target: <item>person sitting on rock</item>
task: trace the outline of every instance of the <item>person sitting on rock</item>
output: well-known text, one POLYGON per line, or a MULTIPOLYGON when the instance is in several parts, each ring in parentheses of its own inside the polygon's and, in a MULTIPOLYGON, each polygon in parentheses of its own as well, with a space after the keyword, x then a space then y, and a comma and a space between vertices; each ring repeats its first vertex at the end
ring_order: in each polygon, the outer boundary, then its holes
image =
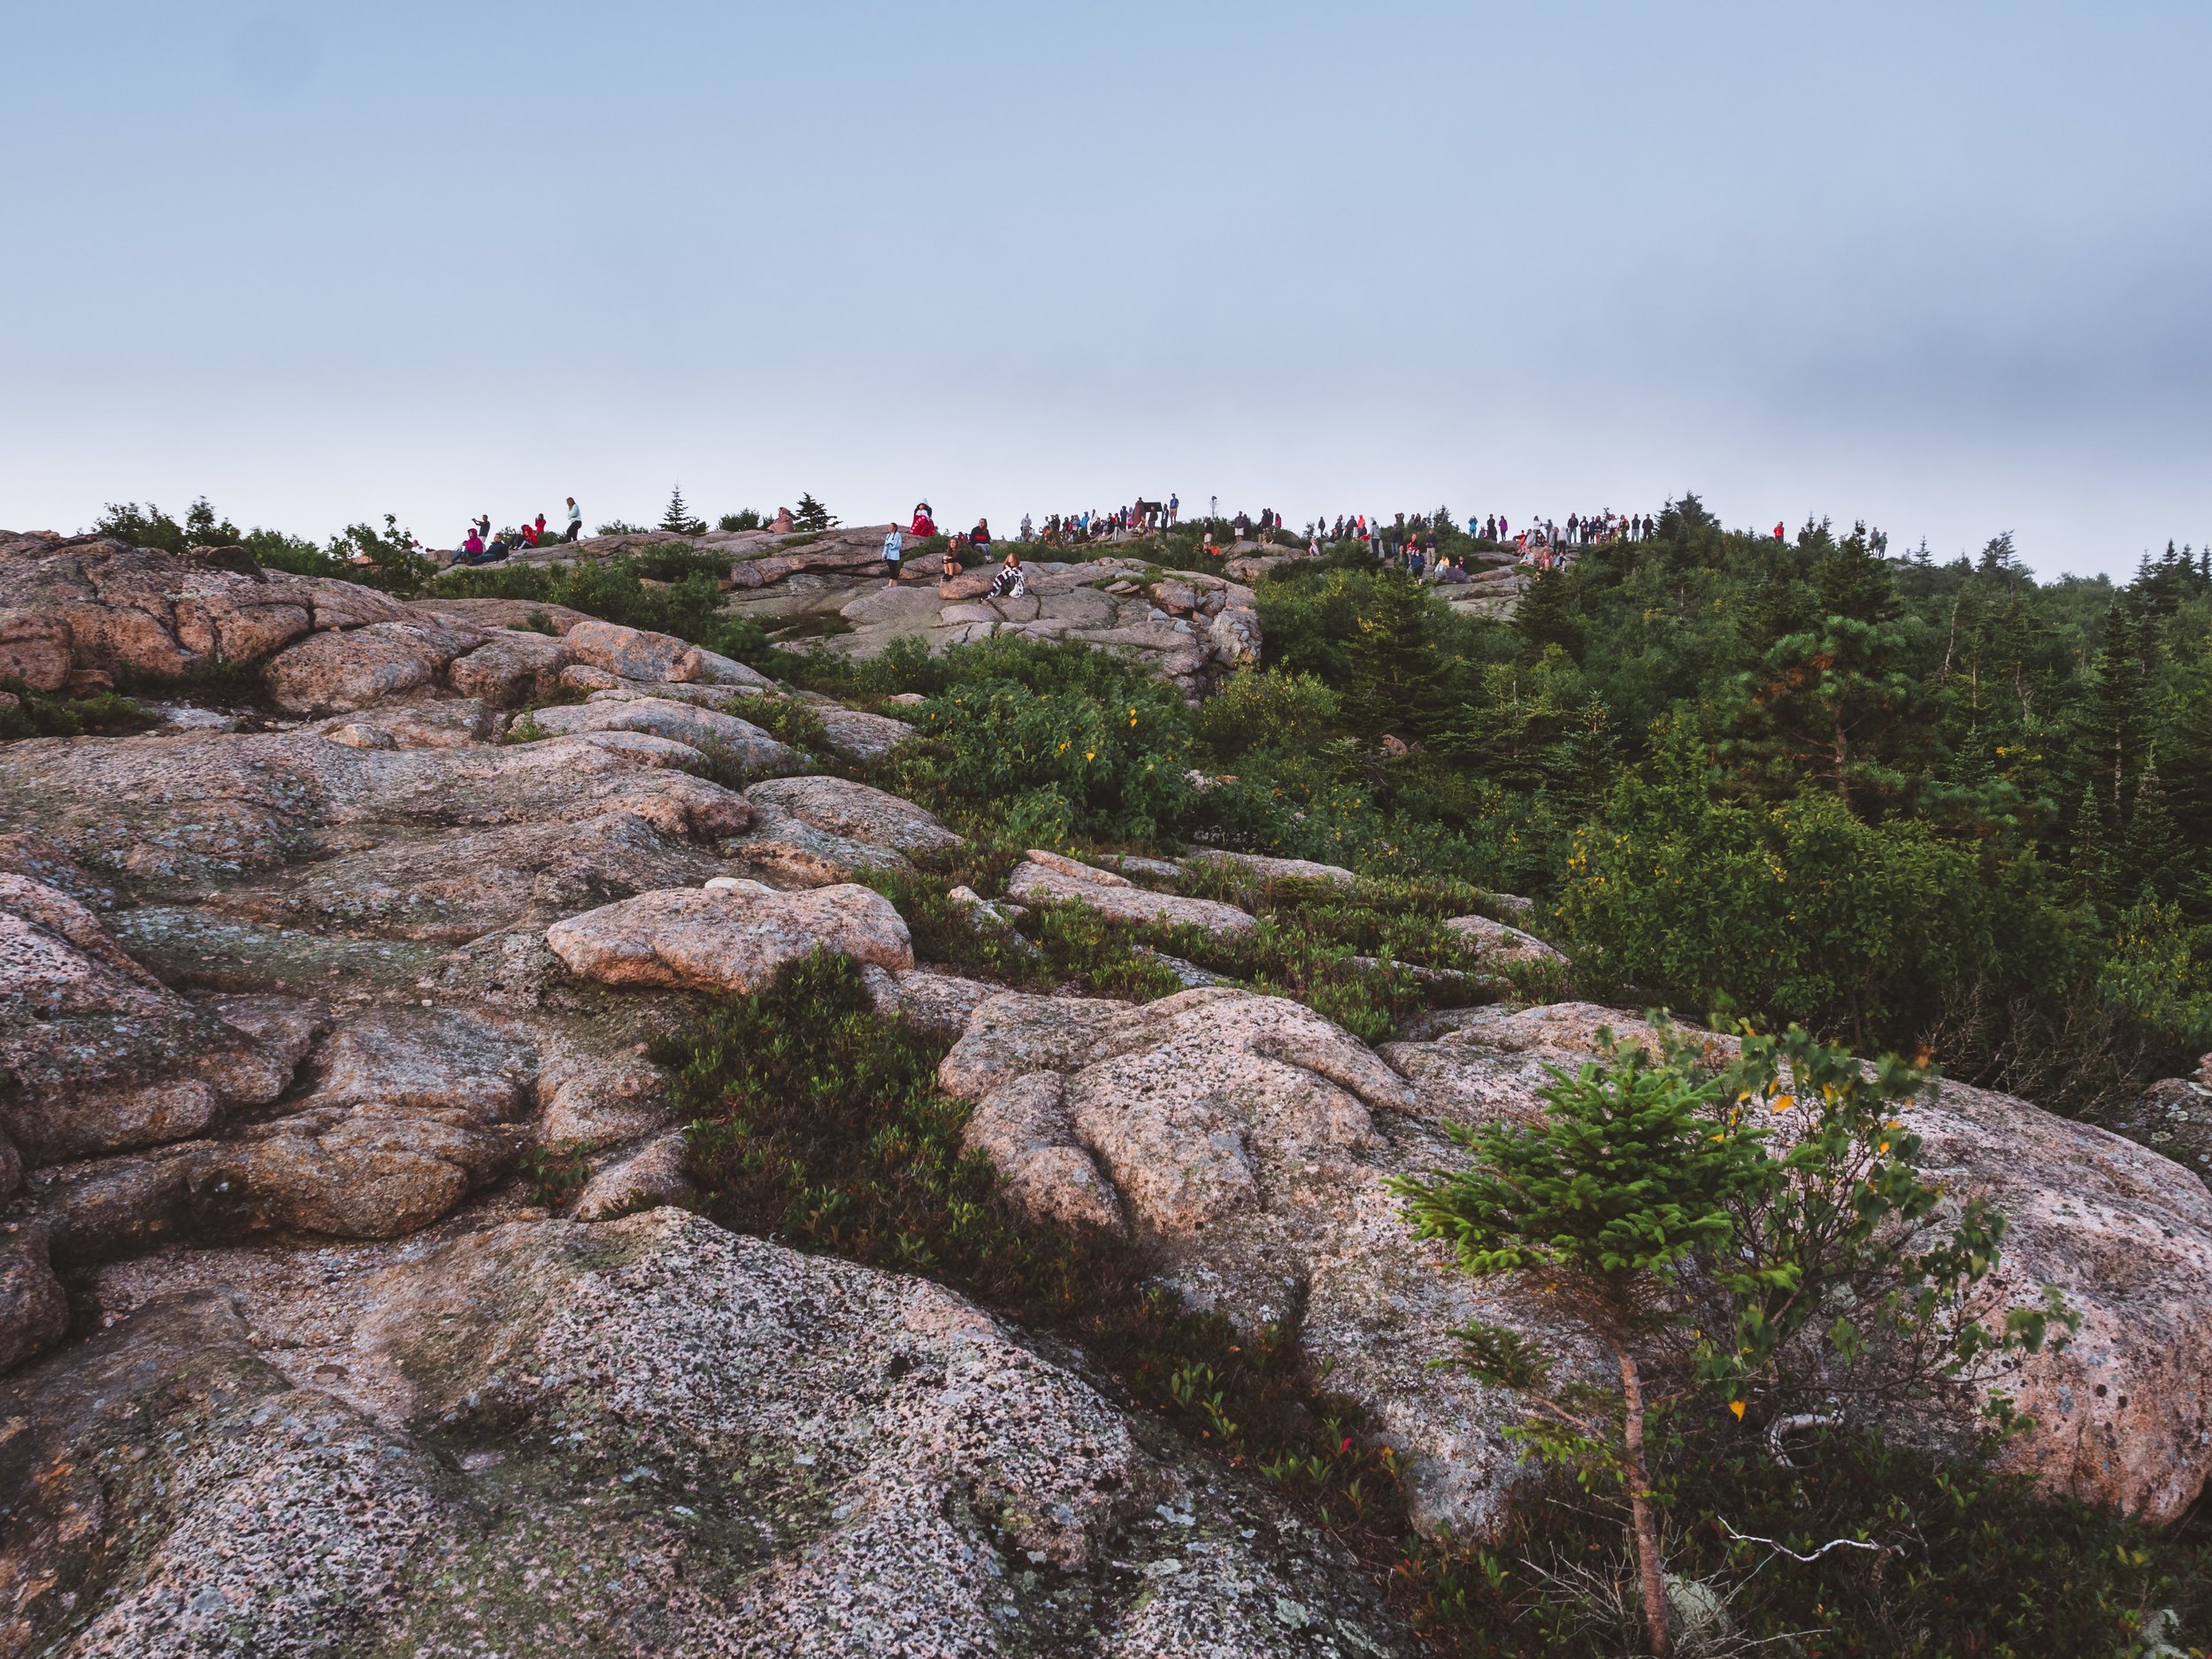
POLYGON ((1021 564, 1018 547, 1010 545, 1002 565, 993 581, 988 596, 994 599, 1018 598, 1025 596, 1025 575, 1021 564))
MULTIPOLYGON (((461 548, 455 556, 455 564, 472 564, 480 559, 485 553, 485 544, 475 524, 472 521, 461 548)), ((366 558, 365 554, 358 557, 366 558)))
POLYGON ((926 500, 917 504, 907 533, 918 539, 926 539, 936 535, 938 531, 933 520, 930 505, 926 500))
POLYGON ((967 539, 976 547, 987 549, 993 543, 987 518, 980 517, 967 539))
POLYGON ((957 542, 949 542, 943 552, 941 574, 944 580, 949 581, 962 574, 963 567, 957 542))
POLYGON ((506 558, 510 550, 510 544, 507 539, 507 533, 503 530, 495 534, 485 549, 484 562, 501 562, 506 558))
POLYGON ((780 507, 770 527, 772 534, 791 534, 795 527, 790 510, 787 507, 780 507))
POLYGON ((539 532, 537 527, 526 521, 519 531, 521 542, 534 548, 539 546, 539 532))

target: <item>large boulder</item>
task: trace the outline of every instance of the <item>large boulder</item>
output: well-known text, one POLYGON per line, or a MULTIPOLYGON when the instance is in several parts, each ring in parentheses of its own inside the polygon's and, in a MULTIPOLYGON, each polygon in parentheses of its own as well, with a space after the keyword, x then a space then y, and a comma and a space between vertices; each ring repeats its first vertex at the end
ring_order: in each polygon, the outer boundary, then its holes
POLYGON ((1468 940, 1487 961, 1565 965, 1567 957, 1552 945, 1524 930, 1479 914, 1449 918, 1444 926, 1468 940))
MULTIPOLYGON (((1227 989, 1197 989, 1144 1007, 1002 995, 981 1004, 940 1071, 945 1087, 977 1104, 967 1134, 1003 1171, 1014 1196, 1042 1216, 1124 1232, 1144 1246, 1164 1281, 1251 1328, 1303 1305, 1303 1341, 1405 1459, 1416 1522, 1473 1536, 1500 1524, 1521 1475, 1505 1430, 1520 1414, 1512 1397, 1432 1363, 1452 1356, 1448 1331, 1475 1317, 1513 1326, 1575 1370, 1598 1363, 1587 1334, 1550 1304, 1540 1285, 1469 1280, 1409 1233, 1386 1179, 1461 1162, 1440 1125, 1536 1117, 1551 1064, 1571 1067, 1600 1053, 1599 1029, 1649 1040, 1649 1029, 1629 1015, 1586 1004, 1461 1011, 1433 1041, 1386 1044, 1380 1056, 1301 1005, 1227 989)), ((2212 1358, 2212 1199, 2190 1173, 2116 1137, 2002 1095, 1951 1086, 1907 1115, 1925 1142, 1927 1171, 1952 1194, 1983 1195, 2011 1220, 1996 1287, 2014 1302, 2034 1302, 2055 1284, 2084 1317, 2072 1344, 2023 1361, 2007 1386, 2037 1425, 2008 1444, 2007 1456, 2049 1489, 2169 1520, 2193 1502, 2212 1465, 2199 1379, 2212 1358)), ((1702 1033, 1711 1060, 1729 1058, 1727 1040, 1702 1033)))
MULTIPOLYGON (((2056 1286, 2083 1318, 2079 1332, 2063 1348, 2027 1358, 2006 1378, 2007 1389, 2036 1425, 2007 1443, 2006 1458, 2047 1489, 2167 1521, 2186 1510, 2212 1471, 2212 1422, 2200 1380, 2212 1368, 2212 1198, 2197 1175, 2111 1133, 2055 1115, 2007 1094, 1949 1083, 1902 1115, 1924 1141, 1923 1169, 1951 1195, 1986 1199, 2009 1223, 1993 1285, 2011 1303, 2038 1302, 2046 1286, 2056 1286)), ((1571 1002, 1523 1010, 1469 1010, 1454 1020, 1458 1028, 1430 1042, 1386 1045, 1381 1052, 1414 1081, 1422 1110, 1462 1121, 1540 1112, 1548 1065, 1572 1068, 1601 1052, 1600 1029, 1652 1043, 1648 1026, 1624 1010, 1571 1002)), ((1716 1063, 1731 1057, 1735 1045, 1725 1037, 1686 1028, 1716 1063)))
POLYGON ((1430 1362, 1449 1355, 1448 1330, 1476 1317, 1503 1320, 1566 1356, 1580 1352, 1578 1333, 1447 1270, 1442 1252, 1413 1240, 1385 1183, 1390 1174, 1448 1156, 1448 1142, 1417 1116, 1415 1092, 1370 1048, 1301 1003, 1226 988, 1200 988, 1147 1005, 1005 994, 984 1002, 941 1064, 940 1081, 976 1105, 967 1140, 1001 1168, 1016 1199, 1042 1217, 1124 1233, 1141 1243, 1164 1282, 1250 1332, 1302 1315, 1302 1339, 1336 1390, 1357 1401, 1402 1460, 1417 1524, 1475 1537, 1494 1532, 1522 1477, 1519 1455, 1504 1432, 1519 1417, 1514 1397, 1430 1362))
POLYGON ((625 691, 595 691, 585 704, 538 709, 529 717, 540 731, 558 735, 600 732, 638 732, 669 739, 705 753, 724 753, 746 770, 799 767, 804 758, 759 727, 734 716, 675 700, 637 695, 625 691))
POLYGON ((1123 876, 1041 849, 1032 849, 1009 877, 1006 896, 1024 902, 1056 902, 1079 903, 1118 920, 1168 926, 1192 926, 1224 937, 1251 933, 1258 924, 1247 911, 1223 902, 1154 892, 1139 887, 1123 876))
POLYGON ((72 633, 67 620, 54 613, 32 610, 0 609, 0 680, 18 680, 35 691, 56 692, 66 686, 72 669, 72 633))
POLYGON ((229 568, 100 539, 0 561, 0 611, 39 613, 65 626, 74 670, 149 677, 179 677, 218 662, 249 664, 262 660, 314 626, 318 590, 302 579, 229 568))
POLYGON ((526 630, 502 630, 490 634, 486 643, 451 662, 446 673, 450 685, 463 695, 480 698, 488 707, 505 708, 548 695, 557 687, 562 672, 572 660, 564 641, 526 630))
POLYGON ((744 796, 677 769, 698 762, 698 750, 643 733, 602 733, 504 747, 368 749, 332 741, 319 732, 27 741, 0 747, 0 831, 38 834, 84 865, 154 885, 231 881, 326 850, 326 832, 572 822, 610 811, 634 814, 672 840, 711 840, 741 833, 753 818, 744 796))
POLYGON ((365 709, 381 700, 437 687, 448 664, 485 644, 484 634, 427 617, 374 624, 354 629, 318 632, 273 657, 265 672, 272 697, 281 708, 298 713, 326 713, 365 709))
POLYGON ((250 1036, 162 986, 116 944, 96 916, 73 899, 23 877, 0 873, 0 1068, 13 1084, 0 1098, 0 1125, 31 1165, 150 1145, 203 1133, 233 1106, 273 1100, 291 1080, 291 1064, 250 1036))
POLYGON ((595 619, 571 624, 563 633, 563 643, 572 660, 599 667, 625 679, 645 681, 690 681, 703 678, 701 649, 674 637, 595 619))
POLYGON ((1183 862, 1189 866, 1222 865, 1264 881, 1302 881, 1321 883, 1347 889, 1356 885, 1360 878, 1348 868, 1306 859, 1279 857, 1217 849, 1194 853, 1183 862))
POLYGON ((822 949, 892 971, 913 966, 912 949, 904 922, 888 902, 869 888, 849 884, 785 893, 750 880, 718 877, 705 887, 649 893, 557 923, 546 932, 547 944, 574 974, 605 984, 664 987, 745 993, 763 987, 783 964, 822 949))
POLYGON ((899 742, 914 734, 912 726, 891 718, 825 703, 813 710, 822 724, 827 746, 841 756, 864 762, 884 758, 899 742))
POLYGON ((893 852, 912 854, 945 850, 960 845, 962 838, 924 809, 883 790, 847 780, 819 774, 773 779, 749 786, 744 793, 756 808, 773 809, 824 833, 893 852))
POLYGON ((1188 1451, 941 1287, 723 1233, 698 1218, 664 1209, 600 1226, 534 1220, 467 1233, 431 1248, 357 1248, 296 1274, 265 1252, 210 1255, 170 1294, 145 1270, 101 1283, 111 1328, 0 1385, 0 1485, 19 1497, 0 1519, 5 1650, 82 1659, 102 1653, 543 1652, 580 1645, 611 1655, 1197 1655, 1410 1654, 1413 1645, 1351 1566, 1260 1489, 1188 1451))

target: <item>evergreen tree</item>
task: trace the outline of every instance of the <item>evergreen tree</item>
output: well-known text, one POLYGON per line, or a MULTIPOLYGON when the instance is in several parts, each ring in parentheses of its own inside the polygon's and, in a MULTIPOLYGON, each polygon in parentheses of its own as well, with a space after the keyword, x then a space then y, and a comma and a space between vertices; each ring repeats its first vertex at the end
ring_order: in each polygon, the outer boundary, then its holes
POLYGON ((1534 572, 1516 611, 1514 622, 1532 658, 1540 657, 1546 647, 1556 645, 1578 659, 1584 645, 1583 634, 1572 614, 1566 593, 1571 578, 1566 572, 1557 569, 1534 572))
POLYGON ((1886 561, 1872 551, 1863 533, 1855 533, 1843 541, 1828 545, 1813 563, 1812 583, 1822 615, 1872 624, 1887 622, 1898 613, 1899 606, 1893 575, 1886 561))
POLYGON ((1725 745, 1725 755, 1773 799, 1792 795, 1804 780, 1815 780, 1860 812, 1901 791, 1909 780, 1899 764, 1925 758, 1929 752, 1928 693, 1901 667, 1904 639, 1896 626, 1831 614, 1823 626, 1778 641, 1755 671, 1739 678, 1735 736, 1725 745))
POLYGON ((798 504, 793 514, 794 526, 800 531, 824 531, 835 526, 839 522, 838 518, 829 513, 825 505, 807 493, 803 493, 798 504))
POLYGON ((2070 902, 2104 912, 2110 909, 2112 866, 2109 843, 2112 839, 2108 823, 2108 806, 2093 783, 2085 784, 2076 809, 2068 890, 2070 902))
POLYGON ((2085 714, 2082 763, 2104 804, 2107 818, 2115 826, 2124 824, 2131 809, 2133 794, 2143 761, 2147 739, 2144 630, 2131 604, 2124 598, 2109 611, 2095 661, 2090 704, 2085 714))
POLYGON ((690 513, 679 485, 672 489, 670 502, 657 527, 661 531, 672 535, 695 536, 705 534, 708 526, 690 513))
POLYGON ((2186 880, 2187 866, 2183 842, 2154 760, 2146 764, 2125 833, 2119 844, 2116 866, 2108 883, 2117 896, 2131 901, 2145 898, 2169 900, 2177 896, 2186 880))
POLYGON ((1633 1043, 1621 1044, 1607 1067, 1591 1064, 1544 1090, 1548 1113, 1534 1125, 1495 1122, 1448 1130, 1472 1156, 1464 1172, 1393 1180, 1419 1236, 1446 1240, 1461 1269, 1479 1277, 1532 1270, 1582 1320, 1614 1361, 1620 1384, 1612 1410, 1567 1390, 1551 1391, 1548 1370, 1527 1339, 1502 1327, 1476 1322, 1458 1330, 1470 1369, 1484 1379, 1523 1389, 1546 1414, 1543 1428, 1565 1434, 1575 1454, 1612 1465, 1630 1502, 1649 1652, 1664 1656, 1671 1648, 1660 1509, 1645 1448, 1647 1409, 1642 1350, 1671 1321, 1680 1299, 1678 1283, 1704 1255, 1725 1248, 1733 1233, 1729 1204, 1764 1179, 1769 1164, 1758 1131, 1715 1133, 1710 1114, 1718 1086, 1696 1084, 1674 1066, 1654 1067, 1633 1043))

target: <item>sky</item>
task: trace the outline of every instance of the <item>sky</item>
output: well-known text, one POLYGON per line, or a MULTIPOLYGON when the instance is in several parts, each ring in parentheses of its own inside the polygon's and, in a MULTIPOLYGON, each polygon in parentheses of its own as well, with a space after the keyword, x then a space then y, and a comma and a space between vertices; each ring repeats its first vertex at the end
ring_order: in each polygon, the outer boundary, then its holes
POLYGON ((318 536, 389 512, 437 546, 480 510, 505 524, 577 497, 589 523, 657 518, 673 485, 705 516, 818 497, 849 522, 881 521, 927 495, 947 522, 1115 506, 1140 495, 1311 516, 1435 508, 1529 517, 1646 509, 1694 489, 1732 526, 1863 521, 1948 558, 2007 530, 2039 572, 2128 572, 2146 550, 2212 539, 2211 6, 2194 4, 535 4, 0 2, 0 526, 74 531, 118 500, 181 510, 201 493, 234 520, 318 536))

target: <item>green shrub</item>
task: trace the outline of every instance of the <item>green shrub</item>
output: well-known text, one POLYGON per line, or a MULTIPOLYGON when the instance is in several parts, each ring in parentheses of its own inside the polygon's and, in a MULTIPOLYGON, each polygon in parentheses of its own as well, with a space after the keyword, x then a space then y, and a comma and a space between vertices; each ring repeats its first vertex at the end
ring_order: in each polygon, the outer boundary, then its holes
POLYGON ((0 708, 0 741, 35 737, 71 737, 85 735, 121 735, 147 729, 156 723, 134 700, 109 691, 79 698, 35 691, 16 678, 0 678, 0 690, 15 698, 15 706, 0 708))
POLYGON ((785 968, 764 991, 726 1002, 703 1026, 658 1056, 673 1070, 676 1110, 690 1119, 688 1158, 709 1215, 726 1225, 873 1265, 930 1274, 1025 1325, 1076 1343, 1144 1409, 1158 1411, 1231 1463, 1278 1471, 1317 1517, 1378 1565, 1395 1559, 1405 1517, 1388 1458, 1363 1446, 1356 1420, 1320 1390, 1290 1326, 1241 1338, 1224 1319, 1189 1312, 1171 1292, 1149 1284, 1138 1251, 1118 1238, 1043 1224, 1010 1204, 987 1159, 961 1149, 968 1108, 935 1087, 940 1049, 900 1018, 878 1015, 851 961, 820 954, 785 968))
POLYGON ((2032 861, 2001 862, 1911 819, 1866 823, 1828 793, 1808 793, 1778 805, 1712 798, 1699 756, 1684 750, 1649 783, 1632 779, 1620 785, 1601 820, 1577 835, 1562 912, 1580 962, 1600 984, 1641 990, 1683 1007, 1736 1006, 1772 1023, 1795 1020, 1863 1048, 1916 1046, 1947 1005, 1978 983, 2040 989, 2061 982, 2070 952, 2054 911, 2038 906, 2032 861))
MULTIPOLYGON (((1725 1419, 1691 1425, 1671 1420, 1654 1479, 1678 1523, 1666 1540, 1671 1571, 1721 1601, 1736 1650, 1839 1659, 2141 1659, 2154 1632, 2194 1659, 2202 1655, 2212 1568, 2200 1528, 2168 1536, 2103 1509, 2037 1496, 2028 1480, 1999 1471, 1987 1447, 1958 1459, 1891 1445, 1878 1434, 1821 1432, 1793 1438, 1786 1467, 1767 1455, 1757 1434, 1725 1419)), ((1466 1550, 1415 1543, 1398 1580, 1433 1644, 1444 1652, 1518 1659, 1617 1659, 1636 1640, 1640 1607, 1619 1589, 1634 1582, 1619 1506, 1600 1500, 1568 1471, 1549 1469, 1531 1483, 1501 1538, 1466 1550)))
POLYGON ((910 711, 919 736, 902 746, 887 772, 890 787, 924 800, 988 804, 1010 836, 1037 846, 1064 845, 1071 835, 1148 843, 1171 833, 1192 800, 1181 703, 1171 691, 1153 682, 1119 685, 1110 703, 1080 685, 1041 692, 1012 677, 958 683, 910 711))
POLYGON ((757 622, 725 614, 716 573, 723 562, 698 556, 679 543, 649 548, 639 556, 578 560, 568 564, 466 567, 445 572, 430 587, 436 596, 505 598, 561 606, 620 625, 674 635, 753 666, 778 667, 779 659, 757 622))

